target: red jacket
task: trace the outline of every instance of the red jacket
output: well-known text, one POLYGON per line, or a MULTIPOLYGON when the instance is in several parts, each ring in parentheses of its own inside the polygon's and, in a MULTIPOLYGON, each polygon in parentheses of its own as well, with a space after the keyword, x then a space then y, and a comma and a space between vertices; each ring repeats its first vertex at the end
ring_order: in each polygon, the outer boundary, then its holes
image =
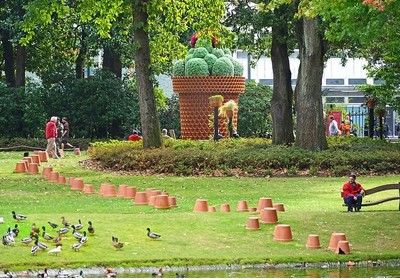
POLYGON ((136 141, 141 140, 141 137, 136 134, 132 134, 128 137, 128 141, 136 141))
POLYGON ((46 125, 46 139, 53 138, 57 138, 57 128, 55 123, 51 121, 49 121, 46 125))
POLYGON ((348 182, 343 185, 343 197, 344 199, 351 195, 357 197, 360 191, 365 189, 358 183, 355 183, 355 185, 353 185, 348 182))

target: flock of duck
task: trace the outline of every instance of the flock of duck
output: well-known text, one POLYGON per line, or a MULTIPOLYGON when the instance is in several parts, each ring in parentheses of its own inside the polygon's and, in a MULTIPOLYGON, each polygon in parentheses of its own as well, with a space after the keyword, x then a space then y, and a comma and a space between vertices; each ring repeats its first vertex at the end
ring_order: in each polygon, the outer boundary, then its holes
MULTIPOLYGON (((48 253, 56 256, 62 252, 62 238, 66 236, 66 234, 72 231, 72 236, 76 239, 76 243, 75 243, 69 247, 75 251, 79 251, 81 247, 87 243, 89 239, 88 235, 94 235, 95 230, 91 221, 88 221, 87 231, 86 231, 80 219, 79 219, 77 224, 72 224, 66 220, 64 216, 60 218, 62 226, 59 227, 58 224, 49 221, 48 223, 50 227, 56 230, 57 236, 53 236, 48 233, 45 226, 37 227, 35 223, 33 223, 29 236, 21 239, 20 242, 28 246, 32 242, 34 243, 31 249, 31 254, 35 256, 40 252, 48 251, 48 253), (49 245, 41 241, 40 238, 49 242, 53 242, 56 247, 52 249, 49 249, 49 245)), ((15 240, 18 236, 19 232, 18 224, 15 224, 14 228, 9 227, 6 233, 2 237, 2 244, 5 246, 12 246, 15 244, 15 240)), ((83 274, 82 270, 78 275, 65 273, 61 269, 55 277, 62 278, 81 278, 83 274)), ((119 237, 112 236, 112 244, 117 250, 121 250, 125 244, 119 241, 119 237)), ((12 216, 17 222, 22 221, 27 219, 27 216, 12 211, 12 216)), ((160 239, 161 235, 151 231, 150 228, 147 228, 147 236, 153 240, 160 239)), ((107 278, 115 278, 116 274, 111 268, 107 268, 105 271, 107 278)), ((42 278, 48 277, 47 268, 43 272, 36 275, 37 277, 42 278)), ((152 274, 153 277, 163 277, 162 267, 158 272, 152 274)), ((12 277, 12 273, 6 270, 4 273, 6 277, 12 277)), ((184 275, 176 274, 180 278, 184 275)), ((28 274, 32 270, 27 270, 28 274)))

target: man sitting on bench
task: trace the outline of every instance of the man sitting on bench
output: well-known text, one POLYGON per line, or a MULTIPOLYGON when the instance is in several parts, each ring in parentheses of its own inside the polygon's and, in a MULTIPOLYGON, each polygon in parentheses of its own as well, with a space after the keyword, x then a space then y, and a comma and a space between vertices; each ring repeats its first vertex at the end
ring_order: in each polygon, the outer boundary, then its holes
POLYGON ((344 184, 343 187, 343 194, 344 202, 347 206, 348 208, 348 212, 353 212, 353 208, 354 206, 356 212, 360 211, 364 192, 364 188, 358 183, 355 182, 356 178, 356 175, 352 173, 349 177, 349 181, 344 184))

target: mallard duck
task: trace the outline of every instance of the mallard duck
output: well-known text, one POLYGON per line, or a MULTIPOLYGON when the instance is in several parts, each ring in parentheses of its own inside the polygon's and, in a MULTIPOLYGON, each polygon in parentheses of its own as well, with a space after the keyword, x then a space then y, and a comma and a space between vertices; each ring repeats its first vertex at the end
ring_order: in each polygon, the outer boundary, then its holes
POLYGON ((26 220, 27 218, 27 216, 19 214, 15 214, 17 213, 14 211, 10 212, 13 214, 13 218, 18 222, 22 220, 26 220))
POLYGON ((79 243, 74 244, 70 247, 76 252, 77 251, 79 251, 83 244, 79 242, 79 243))
POLYGON ((35 233, 33 234, 34 236, 39 234, 40 232, 40 228, 37 227, 35 223, 32 223, 31 230, 32 233, 35 233))
POLYGON ((62 250, 62 246, 57 246, 57 247, 49 251, 48 252, 48 253, 53 254, 57 256, 59 252, 60 254, 62 250))
POLYGON ((38 241, 37 244, 41 250, 42 248, 43 252, 44 250, 48 249, 48 245, 47 245, 44 243, 39 241, 39 236, 35 236, 36 240, 38 241))
POLYGON ((73 236, 78 240, 80 240, 83 236, 81 233, 77 232, 75 226, 73 225, 71 226, 73 230, 73 236))
POLYGON ((4 270, 5 279, 6 278, 12 278, 16 275, 12 275, 14 274, 8 270, 4 270))
POLYGON ((2 239, 2 243, 4 246, 13 245, 14 245, 15 241, 13 237, 11 235, 5 234, 7 235, 3 235, 2 239))
POLYGON ((110 268, 106 268, 105 272, 108 279, 109 278, 116 278, 117 276, 116 272, 112 272, 114 271, 110 268))
POLYGON ((61 239, 62 241, 62 236, 61 234, 57 234, 59 235, 55 238, 53 240, 56 246, 62 246, 61 239))
POLYGON ((43 272, 42 273, 38 273, 37 276, 39 278, 48 278, 48 274, 47 267, 45 267, 43 272))
POLYGON ((158 234, 154 232, 151 232, 150 228, 147 228, 147 236, 153 240, 155 240, 161 238, 161 235, 158 234))
POLYGON ((187 275, 183 274, 176 273, 176 278, 186 278, 186 276, 187 275))
POLYGON ((43 231, 42 233, 42 237, 47 240, 53 240, 54 238, 54 237, 46 233, 46 231, 45 226, 42 226, 43 231))
POLYGON ((15 224, 15 226, 11 231, 13 235, 13 237, 17 237, 19 233, 18 224, 15 224))
POLYGON ((57 278, 69 278, 69 276, 70 274, 63 271, 63 269, 60 269, 57 274, 56 277, 57 278))
POLYGON ((36 239, 34 243, 34 244, 31 249, 31 253, 36 256, 38 251, 40 250, 40 248, 38 244, 38 239, 36 239))
POLYGON ((159 272, 156 272, 152 273, 152 277, 162 277, 163 275, 163 269, 161 266, 158 271, 159 272))
POLYGON ((86 232, 85 230, 83 233, 82 239, 81 237, 80 242, 80 243, 84 244, 87 243, 88 239, 86 232))
POLYGON ((78 221, 79 223, 75 225, 75 230, 79 231, 79 230, 83 229, 83 226, 80 219, 78 221))
POLYGON ((61 221, 64 226, 64 227, 68 228, 71 224, 66 220, 64 216, 62 216, 61 219, 63 221, 61 221))
POLYGON ((89 226, 88 227, 88 232, 93 235, 95 230, 94 229, 94 228, 91 221, 88 221, 89 226))
POLYGON ((58 225, 49 221, 48 224, 54 229, 55 229, 59 226, 58 225))
POLYGON ((113 245, 117 250, 122 248, 124 245, 125 244, 118 241, 120 240, 116 237, 112 236, 112 239, 113 245))
POLYGON ((26 245, 30 244, 33 240, 33 233, 31 232, 29 237, 24 237, 26 238, 21 239, 21 242, 25 244, 26 245))
POLYGON ((58 234, 64 235, 68 233, 69 232, 69 228, 65 227, 66 228, 61 228, 60 230, 56 231, 58 234))
POLYGON ((83 271, 81 270, 79 274, 71 274, 70 273, 69 278, 83 278, 83 271))

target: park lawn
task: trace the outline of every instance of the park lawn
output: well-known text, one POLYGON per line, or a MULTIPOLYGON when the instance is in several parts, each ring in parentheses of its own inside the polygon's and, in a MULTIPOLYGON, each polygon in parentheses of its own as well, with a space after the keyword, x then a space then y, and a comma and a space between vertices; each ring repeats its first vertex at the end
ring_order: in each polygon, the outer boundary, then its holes
MULTIPOLYGON (((281 263, 387 260, 400 259, 399 241, 400 233, 398 200, 363 208, 361 213, 346 213, 340 195, 341 186, 348 178, 306 177, 272 178, 221 177, 217 178, 201 177, 137 176, 99 172, 83 168, 79 162, 87 157, 85 151, 80 157, 68 152, 65 158, 58 160, 51 159, 39 167, 49 166, 67 177, 79 177, 99 190, 100 183, 125 184, 137 187, 139 192, 154 187, 176 197, 178 207, 164 210, 155 209, 151 206, 134 206, 131 199, 102 197, 97 194, 89 195, 70 190, 70 186, 47 182, 40 174, 34 175, 13 173, 16 164, 22 157, 22 152, 1 152, 0 157, 0 215, 5 221, 0 227, 0 233, 5 234, 8 228, 16 224, 12 217, 11 211, 26 215, 28 219, 17 224, 20 230, 15 246, 1 246, 0 269, 11 269, 20 270, 47 266, 53 268, 103 267, 176 266, 212 264, 281 263), (80 219, 86 227, 88 221, 92 221, 96 232, 79 252, 75 252, 69 247, 77 242, 70 232, 62 241, 63 250, 57 257, 41 251, 34 257, 30 252, 31 247, 18 242, 29 234, 33 222, 39 227, 46 226, 46 231, 55 236, 55 231, 48 225, 48 221, 61 224, 61 216, 76 225, 80 219), (261 231, 246 231, 248 217, 258 215, 254 212, 235 212, 238 200, 246 200, 250 206, 256 207, 260 197, 271 197, 274 203, 284 203, 287 212, 278 212, 279 224, 290 224, 294 241, 288 242, 273 242, 273 230, 275 225, 261 223, 261 231), (330 237, 335 232, 345 233, 351 249, 351 255, 338 255, 327 249, 330 237), (217 205, 217 213, 193 213, 194 201, 207 198, 209 206, 217 205), (307 249, 305 245, 309 234, 319 234, 322 249, 307 249), (163 236, 160 240, 152 241, 145 235, 147 227, 163 236), (122 250, 116 250, 111 243, 111 236, 116 236, 125 244, 122 250), (219 205, 229 202, 232 213, 219 213, 219 205)), ((367 189, 382 184, 400 182, 400 176, 360 177, 356 179, 367 189)), ((397 190, 366 197, 371 200, 399 194, 397 190)), ((55 244, 42 240, 52 248, 55 244)))

